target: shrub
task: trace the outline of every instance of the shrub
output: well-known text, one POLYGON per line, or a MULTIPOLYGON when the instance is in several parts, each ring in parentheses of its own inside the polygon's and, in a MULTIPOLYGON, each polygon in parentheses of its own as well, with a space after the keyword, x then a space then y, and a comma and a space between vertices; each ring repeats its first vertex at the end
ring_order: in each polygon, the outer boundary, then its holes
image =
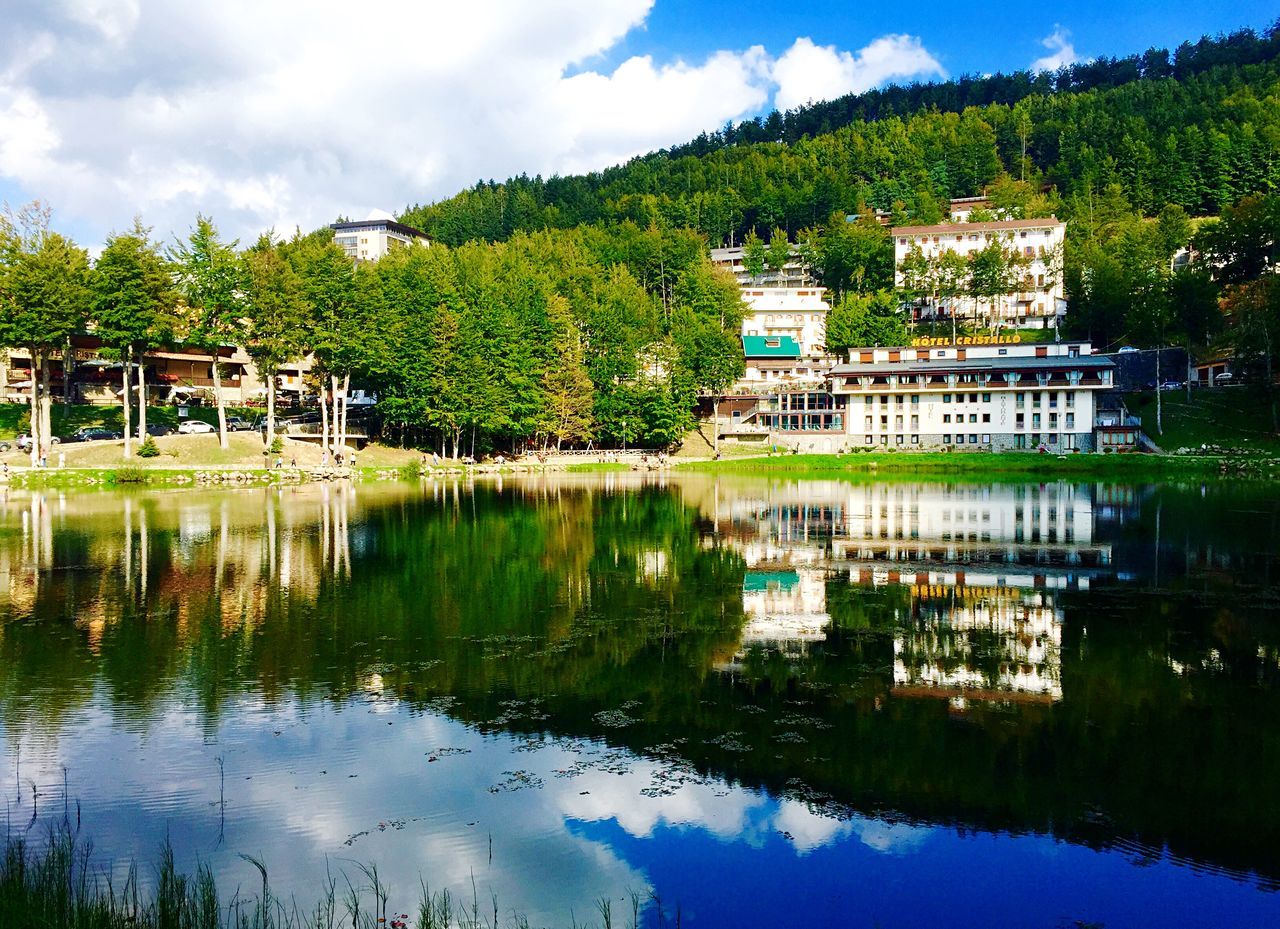
POLYGON ((269 448, 270 455, 279 455, 283 450, 283 441, 281 437, 277 435, 274 438, 269 448))
POLYGON ((123 466, 112 472, 112 478, 113 482, 118 484, 125 483, 145 483, 147 479, 147 474, 145 469, 135 466, 123 466))
POLYGON ((143 458, 152 458, 156 457, 161 453, 151 434, 147 436, 138 450, 138 457, 143 458))

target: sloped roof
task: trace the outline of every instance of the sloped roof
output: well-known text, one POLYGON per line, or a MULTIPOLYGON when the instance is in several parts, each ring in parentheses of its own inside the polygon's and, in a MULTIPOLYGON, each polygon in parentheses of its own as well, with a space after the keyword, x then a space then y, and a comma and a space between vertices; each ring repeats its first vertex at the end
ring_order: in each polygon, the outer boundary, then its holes
POLYGON ((742 336, 744 356, 748 358, 800 358, 801 354, 799 346, 791 336, 749 336, 742 336))

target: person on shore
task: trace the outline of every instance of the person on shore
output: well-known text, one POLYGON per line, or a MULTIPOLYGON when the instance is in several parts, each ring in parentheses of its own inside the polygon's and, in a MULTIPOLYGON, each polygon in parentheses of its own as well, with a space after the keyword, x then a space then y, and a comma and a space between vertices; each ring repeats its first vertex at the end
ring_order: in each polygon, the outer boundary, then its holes
POLYGON ((297 469, 297 463, 296 454, 291 457, 291 468, 297 469))

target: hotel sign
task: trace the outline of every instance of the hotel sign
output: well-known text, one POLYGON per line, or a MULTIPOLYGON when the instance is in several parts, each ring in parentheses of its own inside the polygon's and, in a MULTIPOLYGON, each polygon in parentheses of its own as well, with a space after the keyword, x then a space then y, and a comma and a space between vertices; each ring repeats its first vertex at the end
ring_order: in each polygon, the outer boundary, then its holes
POLYGON ((945 337, 921 337, 913 339, 911 343, 913 347, 975 346, 1015 344, 1020 342, 1020 334, 1015 334, 991 336, 959 336, 953 339, 945 337))

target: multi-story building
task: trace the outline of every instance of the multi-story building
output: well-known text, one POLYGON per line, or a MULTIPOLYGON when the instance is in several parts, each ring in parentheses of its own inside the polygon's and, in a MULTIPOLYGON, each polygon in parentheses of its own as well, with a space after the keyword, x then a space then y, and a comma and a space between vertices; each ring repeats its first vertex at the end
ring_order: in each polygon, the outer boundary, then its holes
POLYGON ((789 337, 798 345, 802 358, 815 359, 826 357, 826 322, 830 307, 822 297, 826 289, 819 287, 784 288, 752 287, 742 289, 742 297, 747 306, 742 325, 742 336, 789 337))
POLYGON ((779 271, 772 269, 765 269, 760 275, 752 276, 744 265, 744 248, 740 246, 711 249, 710 254, 713 263, 730 271, 741 287, 760 286, 791 288, 801 288, 813 285, 815 281, 808 266, 801 261, 798 252, 793 249, 790 261, 779 271))
MULTIPOLYGON (((965 258, 995 242, 1024 262, 1016 271, 1020 283, 1016 290, 989 298, 954 297, 935 301, 928 297, 921 298, 912 310, 916 320, 968 319, 1005 327, 1052 328, 1066 311, 1062 258, 1066 224, 1052 217, 1041 219, 1017 219, 976 222, 954 222, 923 226, 899 226, 892 229, 895 252, 895 284, 904 286, 903 261, 917 248, 927 259, 951 251, 965 258)), ((953 208, 953 216, 969 216, 962 206, 953 208)))
POLYGON ((429 240, 425 233, 415 228, 395 221, 391 214, 375 209, 365 220, 335 223, 330 226, 335 231, 335 242, 344 249, 348 257, 358 261, 376 261, 394 249, 415 245, 429 245, 429 240))
POLYGON ((830 374, 833 397, 844 398, 848 438, 850 445, 904 447, 936 446, 993 449, 1093 450, 1095 426, 1094 403, 1095 393, 1112 388, 1114 362, 1092 354, 1089 342, 1051 344, 924 345, 907 348, 868 348, 851 353, 850 363, 834 367, 830 374))

